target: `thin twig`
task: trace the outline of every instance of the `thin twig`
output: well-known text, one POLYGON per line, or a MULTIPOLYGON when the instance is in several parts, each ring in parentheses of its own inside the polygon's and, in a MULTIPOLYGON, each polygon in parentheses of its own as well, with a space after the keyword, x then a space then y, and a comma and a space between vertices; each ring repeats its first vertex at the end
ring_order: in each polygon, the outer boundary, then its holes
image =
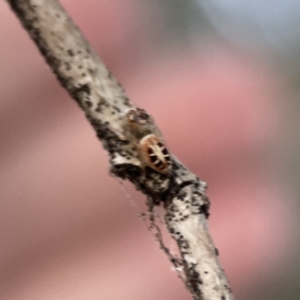
MULTIPOLYGON (((165 219, 168 230, 177 243, 181 255, 180 264, 182 264, 186 285, 195 300, 228 300, 233 299, 227 280, 218 260, 218 254, 207 229, 207 219, 209 215, 209 201, 205 194, 206 184, 182 165, 176 158, 172 156, 172 163, 170 172, 159 173, 145 165, 139 154, 135 142, 129 138, 126 122, 126 112, 134 107, 115 78, 111 74, 100 59, 91 48, 73 22, 61 6, 56 0, 7 0, 13 10, 39 49, 59 81, 84 112, 109 154, 112 173, 116 176, 129 180, 134 183, 135 187, 146 195, 151 201, 150 209, 156 204, 163 203, 166 212, 165 219)), ((163 244, 158 226, 152 221, 151 225, 156 231, 160 245, 173 263, 178 267, 178 263, 163 244)), ((154 122, 148 122, 148 114, 144 122, 151 127, 152 132, 159 132, 154 122)))

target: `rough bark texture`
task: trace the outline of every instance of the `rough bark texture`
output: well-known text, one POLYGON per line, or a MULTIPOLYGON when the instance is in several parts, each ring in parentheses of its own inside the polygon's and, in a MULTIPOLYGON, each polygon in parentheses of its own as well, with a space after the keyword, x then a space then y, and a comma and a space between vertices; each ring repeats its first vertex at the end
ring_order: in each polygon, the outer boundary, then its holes
MULTIPOLYGON (((173 155, 171 169, 167 175, 159 173, 144 164, 137 150, 136 140, 132 139, 131 130, 127 123, 126 112, 135 107, 126 96, 121 86, 90 47, 78 29, 61 6, 56 0, 7 0, 11 7, 35 43, 62 85, 85 113, 109 155, 112 173, 117 176, 131 181, 137 189, 147 195, 149 208, 153 212, 154 205, 162 203, 166 211, 165 220, 168 230, 177 243, 182 257, 176 260, 163 245, 159 235, 160 229, 155 223, 154 213, 150 216, 151 225, 156 231, 156 235, 163 249, 168 255, 175 267, 182 270, 181 276, 194 299, 201 300, 228 300, 233 299, 229 285, 218 260, 218 253, 209 234, 207 226, 207 219, 209 215, 209 201, 205 194, 206 184, 188 170, 173 155)), ((149 126, 149 133, 159 132, 150 116, 145 113, 144 126, 149 126)))

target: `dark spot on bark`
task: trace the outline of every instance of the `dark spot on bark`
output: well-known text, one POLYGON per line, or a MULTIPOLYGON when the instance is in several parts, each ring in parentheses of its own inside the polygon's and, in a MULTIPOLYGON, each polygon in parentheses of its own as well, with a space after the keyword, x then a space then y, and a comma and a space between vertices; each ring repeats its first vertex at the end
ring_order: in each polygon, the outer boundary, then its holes
POLYGON ((95 110, 100 113, 102 112, 102 106, 105 106, 105 103, 104 102, 100 102, 99 104, 98 102, 96 109, 95 110))
POLYGON ((65 62, 65 66, 67 71, 71 70, 71 65, 67 62, 65 62))
POLYGON ((109 79, 112 79, 113 77, 112 73, 109 71, 108 70, 108 75, 107 75, 109 79))
MULTIPOLYGON (((196 190, 196 191, 193 192, 194 195, 199 195, 201 197, 204 195, 200 192, 196 190)), ((198 186, 195 188, 200 188, 198 186)))
POLYGON ((225 296, 223 295, 222 294, 221 300, 226 300, 225 296))
MULTIPOLYGON (((210 214, 209 213, 209 202, 205 204, 199 206, 199 213, 201 214, 203 213, 208 220, 210 214)), ((196 204, 195 206, 197 206, 196 204)))
POLYGON ((89 96, 91 92, 90 86, 87 84, 82 85, 77 87, 75 87, 72 89, 69 88, 67 84, 69 83, 67 82, 66 82, 62 84, 66 84, 68 89, 69 89, 71 94, 78 102, 80 104, 81 99, 82 101, 83 96, 89 96))
POLYGON ((129 106, 130 102, 128 97, 124 97, 123 100, 124 105, 129 106))
MULTIPOLYGON (((28 7, 29 10, 33 12, 35 12, 34 7, 35 9, 35 5, 32 5, 28 7)), ((12 5, 13 8, 13 4, 15 3, 10 4, 12 5)))
POLYGON ((89 108, 92 107, 92 102, 90 101, 85 101, 85 102, 88 108, 89 106, 89 108))
POLYGON ((188 284, 195 293, 197 295, 201 295, 201 291, 198 286, 198 285, 203 283, 200 277, 200 275, 195 269, 196 264, 191 264, 193 265, 186 270, 187 276, 187 282, 188 284))
POLYGON ((95 69, 89 68, 88 71, 91 76, 95 76, 97 73, 97 69, 95 69))
POLYGON ((74 56, 74 52, 70 49, 68 49, 67 52, 70 56, 74 56))
POLYGON ((127 156, 126 155, 125 153, 121 151, 119 154, 123 157, 127 156))

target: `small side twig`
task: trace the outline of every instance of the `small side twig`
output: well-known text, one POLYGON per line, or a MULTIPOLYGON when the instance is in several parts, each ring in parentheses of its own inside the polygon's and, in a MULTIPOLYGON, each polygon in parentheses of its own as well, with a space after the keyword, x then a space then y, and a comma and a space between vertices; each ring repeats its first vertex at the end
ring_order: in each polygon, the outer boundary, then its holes
MULTIPOLYGON (((128 127, 124 126, 124 114, 134 106, 124 92, 121 86, 90 47, 78 29, 61 6, 57 0, 7 0, 13 10, 37 46, 61 84, 84 112, 109 155, 112 173, 120 178, 129 180, 155 204, 163 203, 166 212, 165 219, 168 230, 178 245, 181 257, 180 262, 174 258, 162 242, 160 230, 154 220, 150 221, 161 247, 176 267, 182 264, 185 283, 195 300, 228 300, 233 299, 227 280, 218 260, 217 252, 208 231, 207 224, 207 219, 209 215, 209 201, 205 194, 206 184, 182 165, 176 158, 172 157, 171 171, 162 174, 144 165, 135 145, 127 136, 128 127)), ((151 122, 152 129, 158 131, 155 124, 151 122)), ((149 116, 143 121, 148 124, 149 116)))

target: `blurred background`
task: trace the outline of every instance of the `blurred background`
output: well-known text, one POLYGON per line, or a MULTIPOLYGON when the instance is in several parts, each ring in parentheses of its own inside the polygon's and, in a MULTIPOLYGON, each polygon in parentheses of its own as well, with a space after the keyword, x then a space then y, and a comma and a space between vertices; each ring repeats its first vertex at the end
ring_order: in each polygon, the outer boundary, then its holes
MULTIPOLYGON (((170 150, 197 175, 209 184, 208 195, 212 204, 209 226, 236 299, 274 300, 281 299, 295 300, 300 298, 299 218, 300 134, 300 2, 295 0, 143 0, 64 0, 62 3, 115 76, 121 81, 131 99, 140 107, 150 112, 162 130, 170 150)), ((108 175, 107 156, 89 124, 75 103, 59 85, 38 51, 5 2, 0 1, 0 289, 0 300, 76 300, 121 299, 125 300, 180 299, 191 299, 183 285, 171 269, 171 265, 141 221, 126 196, 128 192, 142 211, 144 207, 145 197, 134 191, 127 182, 125 192, 119 182, 108 175)), ((169 238, 166 244, 174 246, 169 238)))

